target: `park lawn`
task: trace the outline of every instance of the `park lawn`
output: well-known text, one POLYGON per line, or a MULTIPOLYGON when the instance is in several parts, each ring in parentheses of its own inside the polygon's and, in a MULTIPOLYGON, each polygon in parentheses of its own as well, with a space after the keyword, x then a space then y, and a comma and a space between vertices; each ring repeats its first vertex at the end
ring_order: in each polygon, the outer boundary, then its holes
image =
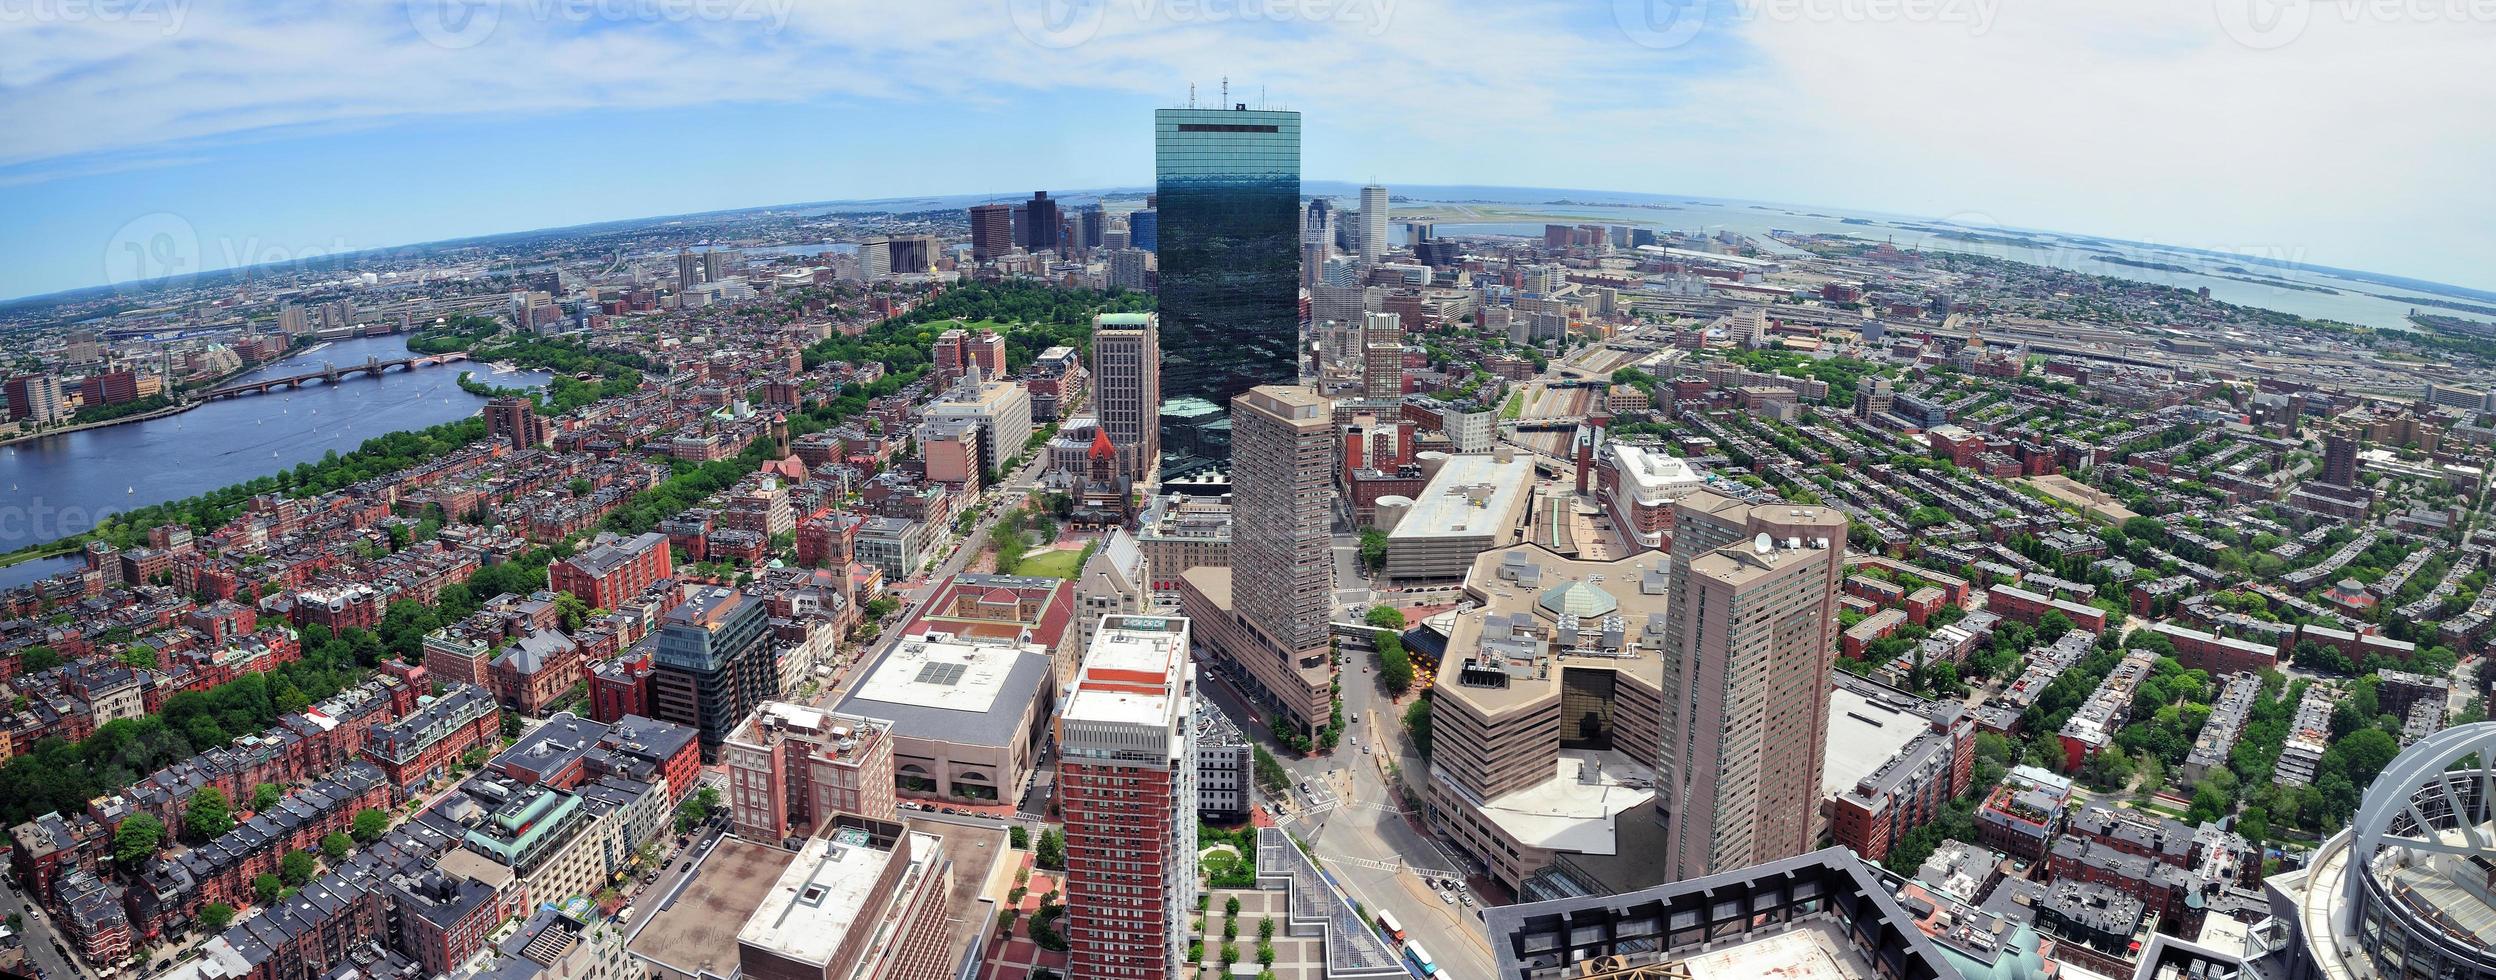
POLYGON ((1016 574, 1031 576, 1042 576, 1072 580, 1080 571, 1081 550, 1053 549, 1045 553, 1024 559, 1016 568, 1016 574))

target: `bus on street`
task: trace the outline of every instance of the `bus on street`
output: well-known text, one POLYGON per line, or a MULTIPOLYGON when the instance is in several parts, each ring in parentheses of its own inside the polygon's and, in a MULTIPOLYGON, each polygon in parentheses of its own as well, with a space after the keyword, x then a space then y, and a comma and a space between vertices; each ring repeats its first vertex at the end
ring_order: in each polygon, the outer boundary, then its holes
POLYGON ((1434 977, 1437 973, 1437 967, 1424 948, 1414 941, 1406 940, 1403 944, 1403 952, 1409 964, 1423 977, 1434 977))

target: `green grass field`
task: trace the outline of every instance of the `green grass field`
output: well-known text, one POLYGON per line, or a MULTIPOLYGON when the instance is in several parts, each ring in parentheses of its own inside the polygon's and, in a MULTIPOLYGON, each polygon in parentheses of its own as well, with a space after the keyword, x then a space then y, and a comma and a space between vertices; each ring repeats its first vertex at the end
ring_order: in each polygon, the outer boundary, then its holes
POLYGON ((1079 550, 1057 549, 1024 560, 1017 568, 1016 574, 1031 576, 1043 576, 1070 579, 1076 577, 1080 569, 1079 562, 1082 556, 1079 550))

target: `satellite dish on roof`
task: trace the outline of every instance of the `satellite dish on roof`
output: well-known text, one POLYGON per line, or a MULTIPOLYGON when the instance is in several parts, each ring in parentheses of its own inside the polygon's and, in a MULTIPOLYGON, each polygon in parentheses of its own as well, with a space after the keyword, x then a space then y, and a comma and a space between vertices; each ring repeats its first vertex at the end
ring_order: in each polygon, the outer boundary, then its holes
POLYGON ((1756 552, 1763 555, 1771 552, 1774 547, 1773 540, 1767 532, 1760 532, 1755 536, 1754 547, 1756 552))

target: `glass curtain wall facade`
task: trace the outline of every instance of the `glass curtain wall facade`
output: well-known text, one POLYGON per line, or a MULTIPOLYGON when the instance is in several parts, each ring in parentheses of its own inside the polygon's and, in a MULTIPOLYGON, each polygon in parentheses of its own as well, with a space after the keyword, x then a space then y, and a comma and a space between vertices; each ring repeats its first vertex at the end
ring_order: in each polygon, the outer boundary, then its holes
POLYGON ((1298 375, 1299 150, 1300 124, 1298 112, 1234 108, 1182 108, 1156 111, 1156 239, 1164 405, 1185 409, 1162 414, 1163 477, 1175 479, 1228 463, 1229 438, 1222 411, 1234 397, 1260 384, 1294 384, 1298 375))

